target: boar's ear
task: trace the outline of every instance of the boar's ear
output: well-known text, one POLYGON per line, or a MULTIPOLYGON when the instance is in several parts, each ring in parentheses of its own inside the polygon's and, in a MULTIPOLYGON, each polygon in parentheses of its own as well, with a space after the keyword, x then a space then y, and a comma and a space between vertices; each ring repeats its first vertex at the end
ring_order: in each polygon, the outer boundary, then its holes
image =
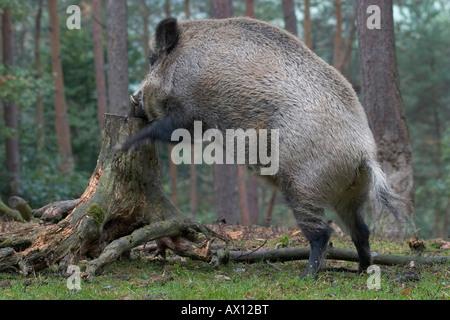
POLYGON ((156 45, 159 49, 164 51, 169 52, 174 48, 178 41, 179 33, 177 25, 177 20, 174 18, 167 18, 162 21, 157 25, 156 30, 156 45))

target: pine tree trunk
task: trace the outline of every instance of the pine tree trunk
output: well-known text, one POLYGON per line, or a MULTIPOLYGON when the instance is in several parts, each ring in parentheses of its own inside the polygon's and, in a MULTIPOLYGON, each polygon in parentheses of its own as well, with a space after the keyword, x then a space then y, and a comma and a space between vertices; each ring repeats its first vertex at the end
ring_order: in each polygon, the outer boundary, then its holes
POLYGON ((190 215, 193 220, 196 217, 197 213, 197 177, 196 166, 194 162, 194 148, 191 148, 191 154, 190 175, 190 215))
POLYGON ((282 5, 285 24, 285 29, 296 36, 298 36, 297 23, 297 21, 295 11, 295 5, 294 0, 282 0, 282 5))
POLYGON ((66 102, 63 77, 63 73, 61 61, 59 28, 58 9, 58 5, 57 0, 47 0, 49 15, 51 54, 51 60, 54 84, 54 97, 55 119, 55 128, 58 144, 58 153, 61 158, 60 171, 62 174, 72 169, 73 167, 73 159, 71 141, 70 132, 67 115, 66 102))
POLYGON ((228 18, 232 16, 232 7, 231 0, 211 0, 211 17, 217 19, 228 18))
POLYGON ((149 57, 149 47, 148 42, 150 39, 149 32, 148 27, 149 29, 149 8, 146 2, 146 0, 141 0, 141 9, 142 27, 143 33, 142 38, 143 44, 143 48, 145 48, 145 57, 149 57))
MULTIPOLYGON (((216 215, 218 220, 225 219, 226 223, 231 224, 239 223, 240 210, 239 209, 239 198, 237 174, 238 174, 237 164, 226 164, 225 159, 225 149, 223 155, 223 164, 214 164, 214 183, 215 191, 216 215)), ((211 0, 211 17, 217 19, 228 18, 232 16, 232 9, 231 0, 211 0)))
POLYGON ((239 201, 241 216, 241 224, 244 226, 249 226, 250 224, 250 219, 248 210, 247 193, 246 191, 245 174, 243 165, 238 165, 237 167, 238 183, 239 201))
MULTIPOLYGON (((374 135, 378 148, 378 159, 387 175, 389 183, 398 194, 404 198, 410 200, 414 200, 413 170, 412 153, 402 105, 396 61, 395 42, 392 9, 392 0, 362 0, 357 2, 358 31, 360 58, 360 66, 362 90, 362 102, 368 117, 370 127, 374 135), (380 9, 381 29, 371 29, 367 27, 367 20, 370 15, 366 13, 368 5, 377 5, 380 9)), ((400 210, 402 224, 397 223, 392 214, 376 205, 374 200, 372 206, 372 230, 375 234, 387 236, 399 236, 414 229, 414 207, 406 206, 400 210)))
POLYGON ((169 158, 169 170, 170 176, 171 194, 171 198, 173 203, 174 203, 177 207, 179 203, 178 200, 178 178, 177 180, 178 174, 177 165, 173 162, 171 156, 173 147, 173 143, 168 146, 169 158))
POLYGON ((335 35, 334 40, 333 63, 333 65, 338 71, 342 73, 342 66, 340 62, 341 61, 342 49, 342 5, 341 0, 335 0, 334 3, 335 7, 336 27, 335 35))
POLYGON ((258 182, 257 177, 251 174, 249 174, 247 181, 247 192, 248 202, 247 200, 248 206, 249 218, 250 224, 257 224, 258 220, 258 182))
POLYGON ((245 14, 246 16, 251 18, 255 18, 254 7, 254 0, 245 0, 245 14))
POLYGON ((310 1, 308 0, 303 0, 305 1, 304 16, 303 27, 304 25, 304 41, 308 48, 313 49, 312 35, 312 31, 310 13, 310 1))
POLYGON ((190 0, 185 0, 185 16, 186 20, 189 20, 190 18, 190 0))
POLYGON ((96 81, 97 101, 97 108, 99 128, 101 132, 104 120, 104 115, 107 111, 107 99, 106 80, 104 68, 103 36, 102 26, 101 11, 101 0, 92 0, 93 30, 94 52, 95 77, 96 81))
POLYGON ((129 83, 128 68, 127 30, 127 5, 125 0, 107 0, 107 37, 108 41, 107 48, 108 72, 108 95, 110 112, 119 115, 126 115, 128 111, 129 97, 129 92, 128 87, 129 83))
POLYGON ((57 262, 61 271, 65 271, 68 265, 75 264, 82 258, 86 257, 92 259, 87 265, 86 276, 92 276, 98 273, 103 267, 134 247, 158 238, 161 252, 168 248, 181 255, 209 261, 211 254, 210 249, 211 235, 217 235, 206 227, 190 220, 181 213, 165 194, 161 185, 157 155, 154 143, 130 155, 116 152, 113 148, 138 133, 147 123, 141 119, 124 117, 113 115, 106 115, 102 136, 102 145, 95 170, 84 193, 68 216, 57 224, 49 225, 37 225, 23 229, 11 234, 0 234, 0 271, 5 270, 21 271, 23 275, 41 270, 57 262), (197 240, 195 234, 198 230, 208 238, 204 241, 197 240))
MULTIPOLYGON (((40 54, 41 32, 41 21, 42 16, 43 0, 39 0, 38 5, 35 21, 35 31, 34 59, 36 75, 37 79, 41 78, 42 74, 42 69, 40 63, 40 54)), ((45 131, 44 120, 44 107, 41 93, 37 93, 36 108, 36 119, 38 142, 38 152, 42 152, 44 145, 44 135, 45 131)))
MULTIPOLYGON (((16 104, 12 101, 3 101, 4 112, 3 112, 5 127, 11 130, 11 135, 8 135, 5 140, 6 162, 6 170, 8 175, 9 193, 10 196, 15 196, 19 194, 20 172, 20 161, 18 135, 18 110, 16 104)), ((2 20, 2 42, 3 64, 8 67, 14 65, 14 34, 11 9, 7 7, 3 9, 2 20)))

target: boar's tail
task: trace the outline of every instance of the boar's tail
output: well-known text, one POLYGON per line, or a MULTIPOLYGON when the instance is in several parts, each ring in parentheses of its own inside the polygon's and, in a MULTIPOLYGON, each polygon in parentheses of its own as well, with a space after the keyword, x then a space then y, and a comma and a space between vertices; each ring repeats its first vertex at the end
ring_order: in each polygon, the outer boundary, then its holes
POLYGON ((398 205, 401 204, 411 205, 412 202, 397 195, 387 183, 387 179, 385 174, 382 170, 379 163, 372 159, 365 161, 365 165, 370 173, 375 194, 377 200, 381 205, 387 209, 394 215, 398 221, 400 216, 398 209, 398 205))

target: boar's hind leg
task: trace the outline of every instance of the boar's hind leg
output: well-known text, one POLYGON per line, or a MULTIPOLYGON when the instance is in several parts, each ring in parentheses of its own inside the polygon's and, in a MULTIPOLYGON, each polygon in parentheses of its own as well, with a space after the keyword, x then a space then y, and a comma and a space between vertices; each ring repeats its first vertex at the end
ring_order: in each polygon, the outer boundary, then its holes
MULTIPOLYGON (((318 208, 308 205, 296 204, 291 206, 300 229, 310 243, 311 248, 306 272, 300 277, 312 275, 316 275, 320 271, 327 247, 331 232, 331 230, 326 221, 323 208, 318 208)), ((287 202, 291 205, 292 200, 287 202)))
POLYGON ((369 230, 364 221, 363 214, 363 210, 364 208, 362 199, 364 199, 364 197, 358 199, 349 201, 347 200, 345 204, 341 204, 336 210, 338 214, 350 232, 352 240, 357 250, 359 258, 359 272, 365 271, 372 263, 372 259, 369 242, 369 230))

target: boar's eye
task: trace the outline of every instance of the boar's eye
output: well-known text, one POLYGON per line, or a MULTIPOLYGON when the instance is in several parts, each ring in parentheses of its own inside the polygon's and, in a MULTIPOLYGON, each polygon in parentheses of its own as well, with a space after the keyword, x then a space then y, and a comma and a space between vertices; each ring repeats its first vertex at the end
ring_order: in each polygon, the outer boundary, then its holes
POLYGON ((149 56, 149 60, 150 66, 153 66, 158 59, 158 55, 156 54, 150 54, 149 56))

